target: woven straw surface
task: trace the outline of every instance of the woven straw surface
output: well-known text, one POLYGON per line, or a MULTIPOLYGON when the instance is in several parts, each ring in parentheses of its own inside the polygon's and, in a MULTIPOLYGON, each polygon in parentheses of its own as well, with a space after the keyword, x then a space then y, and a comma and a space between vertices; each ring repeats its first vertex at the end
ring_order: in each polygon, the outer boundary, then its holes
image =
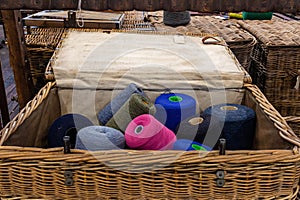
POLYGON ((300 21, 285 21, 276 19, 269 21, 239 21, 239 24, 257 38, 258 42, 251 57, 251 62, 250 73, 252 76, 254 83, 258 85, 273 105, 280 111, 283 116, 300 116, 300 90, 295 90, 294 88, 298 74, 298 70, 300 70, 300 21))
POLYGON ((299 138, 300 136, 300 117, 294 116, 288 116, 290 117, 285 117, 285 119, 288 123, 290 126, 298 136, 299 138))
POLYGON ((244 68, 248 69, 249 65, 250 58, 250 54, 256 42, 255 38, 250 34, 246 31, 241 28, 239 24, 237 24, 236 20, 227 20, 217 19, 212 16, 192 16, 189 24, 185 26, 181 26, 174 28, 173 27, 164 25, 162 20, 162 12, 155 12, 150 14, 150 20, 154 25, 157 31, 164 31, 181 33, 181 34, 185 33, 212 34, 217 35, 224 38, 224 39, 239 61, 244 68))
POLYGON ((45 85, 46 81, 44 75, 46 67, 60 41, 62 35, 65 29, 59 28, 31 28, 29 34, 25 35, 25 38, 30 66, 31 74, 33 78, 34 84, 37 91, 45 85))
POLYGON ((75 151, 69 155, 64 155, 61 148, 48 150, 39 149, 4 147, 0 149, 1 159, 7 160, 2 165, 0 186, 3 196, 17 195, 49 199, 76 199, 80 198, 89 199, 130 199, 212 199, 280 199, 279 197, 290 196, 293 192, 292 187, 296 188, 297 179, 299 168, 296 164, 299 160, 299 155, 292 155, 290 151, 230 152, 225 156, 219 156, 217 152, 212 152, 207 156, 200 158, 198 152, 179 152, 175 151, 155 152, 118 151, 98 152, 93 155, 84 151, 75 151), (216 170, 225 170, 225 187, 216 187, 216 170), (66 186, 64 173, 70 170, 73 174, 74 186, 66 186), (147 163, 155 164, 164 167, 152 172, 147 168, 147 163), (121 170, 130 165, 129 171, 121 170), (173 163, 175 157, 179 158, 173 163))
MULTIPOLYGON (((0 189, 2 197, 19 196, 23 198, 68 199, 82 198, 87 199, 144 199, 294 199, 297 192, 300 169, 300 156, 299 151, 300 139, 293 134, 286 122, 266 99, 255 85, 246 85, 247 89, 259 103, 258 106, 262 109, 277 128, 281 137, 296 145, 293 150, 269 150, 247 151, 227 151, 226 155, 220 155, 216 150, 205 155, 194 152, 170 151, 131 151, 127 150, 105 151, 92 153, 87 151, 73 150, 71 154, 63 154, 63 149, 59 148, 49 149, 10 147, 0 147, 0 189), (218 187, 216 183, 216 171, 225 171, 225 183, 224 187, 218 187), (72 173, 73 185, 65 186, 65 171, 72 173)), ((31 115, 47 97, 54 83, 48 83, 32 101, 21 111, 19 115, 0 132, 1 144, 31 115)))
POLYGON ((64 29, 62 28, 31 28, 30 31, 30 33, 25 36, 26 44, 29 47, 37 47, 41 48, 43 47, 47 47, 53 50, 55 50, 56 47, 60 41, 62 33, 64 32, 64 29))

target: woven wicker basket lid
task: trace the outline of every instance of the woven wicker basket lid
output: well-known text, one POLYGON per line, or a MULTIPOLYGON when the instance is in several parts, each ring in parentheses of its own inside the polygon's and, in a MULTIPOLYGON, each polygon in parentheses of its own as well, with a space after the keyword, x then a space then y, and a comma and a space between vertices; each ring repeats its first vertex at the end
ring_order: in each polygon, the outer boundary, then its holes
POLYGON ((223 38, 228 43, 232 43, 249 42, 253 41, 253 36, 246 31, 242 29, 236 20, 225 20, 219 19, 214 16, 192 16, 191 21, 188 25, 184 26, 180 26, 175 28, 167 26, 162 23, 162 12, 158 11, 159 12, 155 12, 149 13, 151 22, 152 22, 158 31, 164 31, 182 33, 186 33, 186 32, 198 34, 205 33, 211 34, 215 34, 223 38))
POLYGON ((259 41, 263 43, 267 46, 296 46, 300 47, 300 22, 298 21, 289 21, 281 20, 275 17, 274 16, 272 20, 253 20, 239 21, 238 23, 245 29, 255 36, 259 41))
POLYGON ((63 28, 32 28, 30 31, 30 33, 25 35, 25 40, 27 47, 49 47, 47 48, 55 49, 58 44, 65 29, 63 28))

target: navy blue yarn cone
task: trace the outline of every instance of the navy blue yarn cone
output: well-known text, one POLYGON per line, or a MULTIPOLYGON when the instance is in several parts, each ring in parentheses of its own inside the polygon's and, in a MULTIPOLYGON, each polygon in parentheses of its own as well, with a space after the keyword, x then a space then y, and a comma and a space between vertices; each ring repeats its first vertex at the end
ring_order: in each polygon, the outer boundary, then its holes
POLYGON ((89 126, 91 127, 87 127, 80 130, 77 135, 76 144, 75 148, 78 149, 93 151, 108 150, 112 150, 121 149, 125 148, 125 138, 122 132, 112 128, 103 126, 89 126))
POLYGON ((155 117, 168 128, 173 131, 175 132, 178 125, 181 121, 196 114, 196 100, 192 97, 188 95, 184 94, 176 93, 165 93, 167 94, 162 94, 155 100, 156 112, 155 117))
POLYGON ((204 111, 204 115, 210 115, 217 119, 224 124, 222 132, 222 137, 226 139, 226 149, 231 150, 248 150, 252 149, 256 126, 256 115, 254 110, 245 106, 237 104, 219 104, 221 105, 216 105, 209 108, 204 111))
POLYGON ((211 149, 211 148, 204 145, 200 143, 190 140, 182 139, 180 139, 176 141, 173 145, 173 150, 177 150, 190 151, 196 150, 201 151, 210 151, 211 149))
POLYGON ((81 129, 88 126, 92 126, 93 124, 89 119, 79 114, 66 114, 55 120, 54 122, 49 129, 48 134, 48 147, 51 148, 57 147, 61 147, 65 146, 63 140, 64 136, 70 136, 71 148, 75 147, 77 132, 81 129))
POLYGON ((177 139, 186 139, 194 141, 205 145, 211 148, 215 147, 222 133, 222 123, 218 120, 213 119, 211 116, 207 115, 195 115, 193 116, 188 118, 184 120, 177 126, 176 131, 176 135, 177 139))
POLYGON ((136 84, 132 83, 131 83, 123 90, 109 103, 97 114, 99 123, 101 125, 105 125, 113 116, 125 103, 131 96, 132 94, 136 93, 146 97, 146 96, 142 89, 138 87, 137 86, 136 84))

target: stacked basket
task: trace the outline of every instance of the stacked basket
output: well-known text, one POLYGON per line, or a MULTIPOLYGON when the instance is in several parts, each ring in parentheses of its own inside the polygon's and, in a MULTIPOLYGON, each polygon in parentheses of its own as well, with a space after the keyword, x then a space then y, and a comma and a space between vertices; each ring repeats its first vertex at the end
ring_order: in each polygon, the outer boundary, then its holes
MULTIPOLYGON (((279 111, 284 116, 300 116, 300 88, 297 88, 297 79, 300 79, 299 71, 300 69, 300 21, 286 21, 275 19, 270 21, 240 21, 241 26, 251 33, 257 38, 258 42, 251 56, 251 61, 250 74, 254 81, 264 93, 268 99, 279 111)), ((295 123, 291 125, 294 127, 294 131, 300 134, 300 126, 295 123)))
POLYGON ((164 25, 162 21, 162 12, 154 12, 150 18, 153 23, 158 31, 175 32, 179 34, 184 33, 191 33, 195 34, 200 33, 204 33, 217 35, 223 38, 226 42, 231 50, 235 55, 240 63, 245 69, 249 68, 250 59, 250 55, 256 43, 256 39, 250 34, 246 31, 242 29, 236 20, 226 20, 218 19, 214 16, 192 16, 190 24, 184 26, 180 26, 175 28, 168 26, 164 25))
POLYGON ((46 81, 44 77, 45 70, 47 65, 55 50, 59 42, 64 31, 64 28, 31 28, 29 32, 25 36, 25 38, 30 66, 31 74, 33 78, 34 84, 36 91, 38 91, 45 85, 46 81))
MULTIPOLYGON (((56 83, 48 83, 26 107, 21 111, 19 115, 0 132, 0 145, 5 145, 0 148, 0 195, 4 196, 28 198, 63 199, 177 199, 295 199, 299 189, 300 156, 299 152, 300 140, 293 132, 282 117, 267 100, 256 86, 240 81, 241 88, 225 88, 227 94, 240 94, 241 98, 235 99, 256 111, 257 117, 256 150, 246 150, 226 151, 226 155, 220 155, 218 151, 214 151, 204 154, 194 151, 190 152, 178 151, 150 151, 118 150, 91 152, 80 150, 72 150, 72 154, 64 154, 62 148, 43 149, 27 147, 42 147, 47 134, 48 128, 54 120, 66 112, 66 107, 72 107, 74 92, 86 94, 80 104, 91 107, 87 100, 91 94, 94 101, 103 107, 112 94, 113 90, 102 88, 95 89, 87 88, 61 88, 64 78, 56 83), (71 99, 61 98, 68 93, 71 99), (223 181, 223 185, 218 184, 219 179, 223 181)), ((63 50, 71 36, 67 34, 58 52, 54 55, 52 64, 65 69, 58 63, 66 61, 73 61, 74 57, 63 50)), ((96 33, 86 34, 86 40, 91 42, 84 47, 96 45, 89 40, 94 34, 94 38, 105 37, 124 36, 112 33, 105 35, 96 33)), ((193 83, 196 88, 195 92, 206 93, 206 89, 197 86, 199 79, 194 79, 193 83)), ((152 96, 158 95, 159 91, 152 88, 146 88, 146 92, 152 96)), ((118 50, 113 46, 106 46, 102 52, 118 50)), ((239 75, 244 73, 242 68, 238 65, 239 75)), ((90 59, 91 68, 95 65, 94 59, 90 59)), ((200 42, 200 38, 188 38, 200 42)), ((124 59, 112 64, 123 63, 124 59)), ((153 86, 157 86, 155 82, 149 82, 153 86)), ((102 67, 98 62, 97 70, 102 67)), ((171 38, 176 36, 170 36, 168 41, 172 42, 171 38)), ((131 62, 134 57, 126 60, 131 62)), ((107 82, 98 85, 111 84, 107 82)), ((135 36, 142 39, 144 36, 135 36)), ((63 74, 54 74, 58 77, 63 74)), ((81 37, 85 34, 78 33, 81 37)), ((85 79, 87 74, 80 79, 85 79)), ((143 74, 148 72, 143 70, 143 74)), ((86 83, 91 79, 86 79, 86 83)), ((179 87, 182 82, 178 82, 179 87)), ((76 82, 80 84, 85 82, 76 82)), ((65 71, 69 75, 68 70, 65 71)))

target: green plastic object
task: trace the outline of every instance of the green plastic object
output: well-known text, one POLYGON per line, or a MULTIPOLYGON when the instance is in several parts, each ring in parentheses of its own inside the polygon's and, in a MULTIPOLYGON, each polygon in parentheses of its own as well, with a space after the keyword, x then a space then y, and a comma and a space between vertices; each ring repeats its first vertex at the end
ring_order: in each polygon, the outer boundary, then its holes
POLYGON ((258 12, 243 12, 242 15, 243 15, 243 19, 246 20, 271 20, 273 15, 273 12, 262 12, 264 13, 258 12))
POLYGON ((201 146, 196 144, 192 144, 192 148, 195 150, 205 151, 209 151, 207 149, 201 146))
POLYGON ((170 98, 169 96, 169 101, 172 102, 176 103, 177 102, 182 102, 183 100, 183 98, 179 96, 171 96, 170 98))

